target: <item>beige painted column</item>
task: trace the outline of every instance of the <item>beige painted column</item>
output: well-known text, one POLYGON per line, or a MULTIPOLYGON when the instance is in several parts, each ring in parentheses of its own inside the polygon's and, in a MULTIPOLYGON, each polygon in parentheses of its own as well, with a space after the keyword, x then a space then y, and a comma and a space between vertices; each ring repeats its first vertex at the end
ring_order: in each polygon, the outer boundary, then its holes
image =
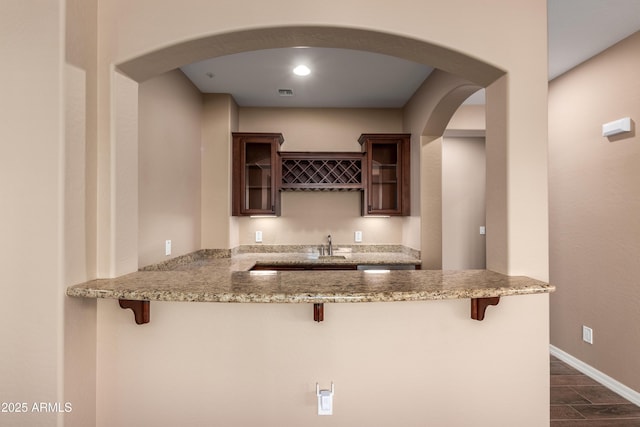
POLYGON ((109 116, 109 136, 107 145, 104 141, 100 144, 98 156, 98 277, 114 277, 136 271, 138 267, 138 139, 138 83, 111 68, 110 84, 111 112, 109 116))
POLYGON ((421 167, 420 171, 421 193, 420 201, 421 215, 421 256, 423 264, 422 269, 442 269, 442 137, 421 137, 421 167))
POLYGON ((546 85, 536 88, 536 84, 513 84, 514 77, 505 75, 487 88, 487 135, 486 139, 487 171, 487 268, 512 275, 525 275, 542 280, 548 280, 548 206, 547 161, 547 130, 545 112, 546 98, 546 85))
POLYGON ((238 230, 236 218, 231 216, 231 133, 237 129, 237 107, 231 95, 223 94, 205 94, 203 98, 203 117, 201 179, 201 249, 229 249, 237 246, 238 238, 238 230))

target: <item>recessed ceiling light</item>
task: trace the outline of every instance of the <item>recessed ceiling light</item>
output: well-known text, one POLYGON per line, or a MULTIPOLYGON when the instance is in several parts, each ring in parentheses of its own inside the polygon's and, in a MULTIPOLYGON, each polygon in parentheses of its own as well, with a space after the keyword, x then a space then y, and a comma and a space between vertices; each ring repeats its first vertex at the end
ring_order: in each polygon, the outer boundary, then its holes
POLYGON ((305 65, 297 65, 299 66, 295 67, 293 71, 294 73, 295 74, 299 76, 306 76, 310 74, 311 70, 305 65))

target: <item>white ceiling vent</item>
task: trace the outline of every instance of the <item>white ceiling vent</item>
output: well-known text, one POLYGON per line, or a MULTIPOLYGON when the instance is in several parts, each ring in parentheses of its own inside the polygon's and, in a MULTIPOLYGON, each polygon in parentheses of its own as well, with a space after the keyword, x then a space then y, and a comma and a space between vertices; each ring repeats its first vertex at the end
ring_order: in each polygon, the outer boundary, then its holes
POLYGON ((291 89, 278 89, 278 94, 281 96, 286 97, 290 97, 294 95, 293 90, 291 89))

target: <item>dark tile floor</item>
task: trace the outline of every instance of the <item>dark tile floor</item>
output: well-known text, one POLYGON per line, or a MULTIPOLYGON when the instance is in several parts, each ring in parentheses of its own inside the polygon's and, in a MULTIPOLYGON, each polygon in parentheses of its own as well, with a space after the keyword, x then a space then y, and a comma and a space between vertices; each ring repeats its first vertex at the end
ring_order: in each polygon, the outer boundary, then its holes
POLYGON ((631 426, 640 427, 640 408, 568 365, 551 355, 550 370, 551 374, 550 381, 551 389, 550 396, 550 409, 551 427, 604 427, 631 426))

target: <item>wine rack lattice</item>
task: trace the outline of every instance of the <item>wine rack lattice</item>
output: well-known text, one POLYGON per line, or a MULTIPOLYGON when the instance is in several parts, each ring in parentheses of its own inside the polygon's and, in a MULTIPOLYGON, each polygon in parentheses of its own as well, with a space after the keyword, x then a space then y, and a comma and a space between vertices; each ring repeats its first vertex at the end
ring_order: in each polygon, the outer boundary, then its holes
POLYGON ((322 190, 331 191, 356 191, 363 189, 362 168, 363 157, 361 153, 336 154, 322 153, 306 153, 306 157, 299 153, 283 153, 281 168, 282 177, 281 188, 286 191, 318 191, 322 190))

